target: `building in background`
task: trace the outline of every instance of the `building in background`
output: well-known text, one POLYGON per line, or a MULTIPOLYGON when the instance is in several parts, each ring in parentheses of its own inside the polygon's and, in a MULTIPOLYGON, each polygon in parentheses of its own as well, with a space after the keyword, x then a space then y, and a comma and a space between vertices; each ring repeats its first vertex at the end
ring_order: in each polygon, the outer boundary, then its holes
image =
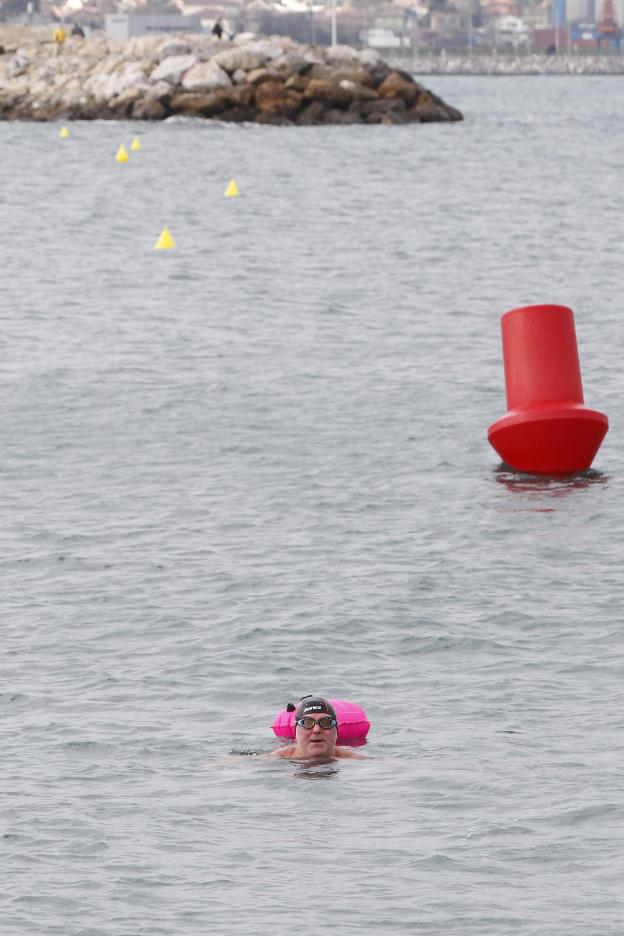
MULTIPOLYGON (((624 0, 391 0, 336 0, 337 42, 359 47, 367 46, 409 61, 413 51, 437 53, 454 50, 514 53, 598 50, 610 53, 619 51, 624 13, 624 0)), ((105 27, 108 35, 119 40, 155 32, 210 31, 218 18, 226 25, 224 38, 244 33, 288 35, 300 42, 327 45, 331 42, 333 0, 159 0, 0 0, 0 18, 19 17, 22 24, 37 16, 69 23, 76 21, 91 30, 105 27)))
POLYGON ((118 41, 126 41, 130 38, 155 33, 200 32, 202 29, 199 18, 195 16, 186 16, 164 13, 159 14, 139 13, 129 14, 108 14, 105 18, 105 30, 108 38, 118 41))

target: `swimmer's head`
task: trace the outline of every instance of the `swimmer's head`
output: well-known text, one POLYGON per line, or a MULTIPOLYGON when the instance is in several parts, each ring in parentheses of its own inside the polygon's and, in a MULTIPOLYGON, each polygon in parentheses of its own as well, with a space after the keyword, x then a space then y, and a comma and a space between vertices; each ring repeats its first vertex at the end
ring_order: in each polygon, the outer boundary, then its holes
POLYGON ((330 716, 337 721, 336 713, 332 704, 326 699, 322 697, 307 696, 300 700, 296 715, 296 719, 309 715, 320 715, 325 714, 330 716))
POLYGON ((337 719, 335 710, 332 704, 323 697, 307 696, 300 700, 296 715, 295 734, 299 757, 308 758, 332 757, 334 753, 337 739, 337 719))

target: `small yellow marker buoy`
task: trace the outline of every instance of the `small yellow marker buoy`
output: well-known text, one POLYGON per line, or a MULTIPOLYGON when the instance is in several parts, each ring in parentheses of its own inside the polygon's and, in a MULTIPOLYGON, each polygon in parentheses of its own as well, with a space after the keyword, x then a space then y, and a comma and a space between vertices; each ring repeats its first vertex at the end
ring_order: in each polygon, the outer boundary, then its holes
POLYGON ((176 243, 167 225, 165 225, 155 245, 154 249, 159 250, 168 249, 172 249, 176 247, 176 243))
POLYGON ((118 163, 125 163, 129 161, 129 157, 125 145, 121 144, 118 150, 115 158, 118 163))
POLYGON ((69 138, 70 134, 67 128, 63 126, 59 133, 59 138, 64 139, 69 138))
POLYGON ((236 182, 233 178, 229 183, 225 191, 225 197, 233 197, 241 195, 236 182))
POLYGON ((138 138, 139 137, 135 137, 132 142, 131 145, 131 150, 137 152, 141 150, 142 148, 141 144, 138 138))

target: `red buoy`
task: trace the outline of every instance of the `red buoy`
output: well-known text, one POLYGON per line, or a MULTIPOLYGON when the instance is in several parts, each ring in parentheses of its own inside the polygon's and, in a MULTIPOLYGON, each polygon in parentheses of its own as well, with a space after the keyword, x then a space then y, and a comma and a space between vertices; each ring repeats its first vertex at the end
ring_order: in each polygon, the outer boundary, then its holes
POLYGON ((608 429, 608 420, 605 415, 584 406, 584 402, 573 315, 571 308, 555 305, 536 305, 512 309, 503 315, 501 321, 506 391, 508 412, 488 428, 488 439, 503 461, 513 469, 529 473, 554 474, 578 472, 589 468, 608 429))

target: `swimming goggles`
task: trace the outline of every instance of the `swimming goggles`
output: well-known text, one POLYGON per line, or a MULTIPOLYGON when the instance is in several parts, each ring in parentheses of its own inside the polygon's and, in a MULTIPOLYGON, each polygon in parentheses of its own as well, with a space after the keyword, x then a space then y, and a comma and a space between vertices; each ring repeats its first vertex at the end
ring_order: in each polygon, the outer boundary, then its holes
POLYGON ((300 727, 306 730, 312 730, 317 723, 322 730, 329 730, 337 726, 337 720, 329 716, 323 716, 317 720, 310 716, 304 716, 297 719, 296 724, 300 727))

